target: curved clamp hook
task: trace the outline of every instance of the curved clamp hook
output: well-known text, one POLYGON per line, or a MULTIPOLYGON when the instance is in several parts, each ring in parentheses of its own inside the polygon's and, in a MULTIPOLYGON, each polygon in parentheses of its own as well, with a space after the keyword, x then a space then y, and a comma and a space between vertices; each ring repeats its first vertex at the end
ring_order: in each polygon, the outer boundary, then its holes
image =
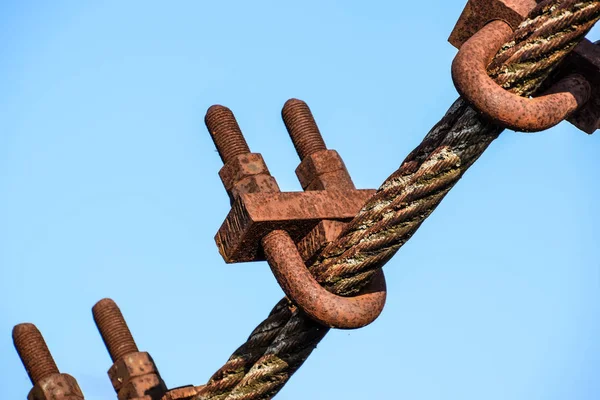
POLYGON ((386 284, 383 271, 379 270, 366 288, 358 295, 354 297, 345 297, 336 295, 328 291, 317 282, 306 267, 299 253, 295 244, 286 231, 276 230, 268 234, 262 239, 262 243, 268 263, 274 275, 287 297, 311 318, 322 324, 333 328, 344 329, 354 329, 363 327, 374 321, 381 313, 384 307, 386 299, 386 284))
POLYGON ((503 44, 509 40, 513 31, 509 25, 502 21, 497 20, 489 23, 485 26, 462 45, 452 64, 452 77, 458 92, 479 111, 499 125, 516 131, 533 132, 544 130, 556 125, 585 103, 590 98, 591 88, 586 79, 579 75, 575 74, 570 75, 553 85, 544 95, 534 98, 521 97, 502 88, 488 76, 486 69, 494 56, 503 44))

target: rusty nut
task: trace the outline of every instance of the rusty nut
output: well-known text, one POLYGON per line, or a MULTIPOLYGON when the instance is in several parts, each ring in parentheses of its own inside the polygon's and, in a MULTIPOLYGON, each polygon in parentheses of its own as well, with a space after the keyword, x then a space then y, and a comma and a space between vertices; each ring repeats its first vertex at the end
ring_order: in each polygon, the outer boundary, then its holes
POLYGON ((269 175, 269 171, 263 158, 260 153, 246 153, 235 157, 224 165, 219 172, 220 177, 226 190, 230 191, 237 182, 250 176, 264 174, 269 175))
POLYGON ((347 189, 354 189, 354 186, 344 163, 337 151, 333 150, 321 150, 305 157, 295 171, 303 190, 347 189))
POLYGON ((119 391, 117 396, 119 400, 129 400, 146 398, 147 395, 153 400, 161 399, 166 391, 167 391, 166 386, 158 374, 154 373, 144 375, 131 378, 125 383, 119 391))
POLYGON ((115 362, 108 371, 108 374, 114 389, 118 392, 129 382, 134 378, 152 374, 158 375, 158 371, 154 362, 148 352, 137 352, 128 354, 115 362))
POLYGON ((28 400, 83 400, 84 398, 83 394, 75 378, 68 374, 53 374, 41 379, 34 387, 33 387, 28 396, 28 400))
POLYGON ((235 183, 233 187, 229 193, 232 201, 243 193, 276 193, 280 191, 279 187, 274 177, 264 174, 260 174, 246 177, 235 183))

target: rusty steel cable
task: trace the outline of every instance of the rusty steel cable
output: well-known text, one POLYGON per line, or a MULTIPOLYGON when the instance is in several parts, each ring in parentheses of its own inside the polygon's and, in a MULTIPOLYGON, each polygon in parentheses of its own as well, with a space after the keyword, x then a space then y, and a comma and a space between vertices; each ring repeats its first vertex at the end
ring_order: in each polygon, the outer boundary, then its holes
MULTIPOLYGON (((335 242, 326 247, 310 268, 316 279, 331 292, 342 295, 355 295, 414 233, 466 171, 504 129, 494 124, 469 105, 463 98, 459 98, 440 121, 426 136, 420 145, 410 153, 398 169, 387 179, 335 242)), ((252 333, 246 343, 237 349, 222 368, 217 371, 197 396, 195 400, 255 400, 272 398, 306 359, 329 329, 311 320, 285 298, 276 305, 267 318, 252 333)), ((514 33, 513 38, 501 48, 488 69, 490 76, 505 89, 522 96, 529 96, 535 93, 556 66, 588 32, 600 16, 600 1, 546 0, 539 3, 514 33)))

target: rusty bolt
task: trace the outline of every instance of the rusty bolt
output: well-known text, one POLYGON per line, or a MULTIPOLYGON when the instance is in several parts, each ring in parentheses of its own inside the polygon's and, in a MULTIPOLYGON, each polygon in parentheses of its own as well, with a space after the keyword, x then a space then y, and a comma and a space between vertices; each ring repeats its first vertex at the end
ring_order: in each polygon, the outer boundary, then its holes
POLYGON ((304 190, 327 190, 331 189, 346 190, 353 190, 355 187, 342 159, 335 150, 328 150, 312 114, 308 106, 303 100, 291 99, 284 104, 282 111, 282 117, 295 148, 302 161, 296 170, 296 174, 304 190))
POLYGON ((14 327, 12 334, 15 347, 34 386, 44 378, 54 374, 59 374, 59 370, 40 332, 34 324, 28 323, 22 323, 14 327))
POLYGON ((124 356, 128 354, 138 352, 137 346, 119 308, 112 299, 105 298, 96 303, 92 310, 94 319, 113 362, 117 361, 124 356))
POLYGON ((304 101, 296 99, 290 99, 284 105, 282 112, 282 117, 295 148, 301 160, 314 153, 327 149, 324 141, 316 123, 309 107, 304 101))
POLYGON ((239 126, 232 112, 229 108, 219 105, 213 105, 207 111, 205 118, 205 123, 209 131, 221 158, 224 164, 226 164, 237 156, 251 152, 243 136, 239 126))
POLYGON ((213 105, 208 110, 204 120, 224 164, 223 168, 218 172, 232 203, 241 193, 268 192, 280 192, 276 181, 270 174, 262 157, 259 153, 251 153, 237 122, 234 115, 229 108, 219 105, 213 105))
POLYGON ((33 387, 28 396, 28 400, 83 400, 84 398, 83 394, 75 378, 68 374, 56 374, 48 376, 42 379, 33 387))
POLYGON ((83 395, 74 377, 67 374, 61 374, 53 359, 44 339, 36 326, 30 323, 23 323, 13 327, 13 341, 16 349, 34 386, 28 396, 28 400, 83 400, 83 395))

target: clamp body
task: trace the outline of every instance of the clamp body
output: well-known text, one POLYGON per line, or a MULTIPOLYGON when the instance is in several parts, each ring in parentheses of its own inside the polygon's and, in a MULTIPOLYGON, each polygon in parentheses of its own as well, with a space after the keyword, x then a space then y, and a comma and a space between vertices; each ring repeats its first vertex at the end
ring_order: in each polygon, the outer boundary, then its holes
POLYGON ((384 307, 386 296, 385 280, 382 271, 360 295, 353 297, 341 297, 327 291, 312 276, 306 266, 314 261, 321 250, 334 240, 343 230, 346 223, 353 219, 376 190, 357 190, 341 158, 337 152, 326 147, 308 106, 300 100, 291 99, 283 106, 282 117, 301 160, 296 172, 304 192, 281 192, 260 154, 251 152, 231 111, 223 106, 212 106, 204 119, 224 164, 219 175, 233 205, 215 238, 220 254, 227 263, 258 261, 266 260, 284 292, 292 302, 313 319, 326 326, 343 329, 353 329, 367 325, 376 319, 384 307))

